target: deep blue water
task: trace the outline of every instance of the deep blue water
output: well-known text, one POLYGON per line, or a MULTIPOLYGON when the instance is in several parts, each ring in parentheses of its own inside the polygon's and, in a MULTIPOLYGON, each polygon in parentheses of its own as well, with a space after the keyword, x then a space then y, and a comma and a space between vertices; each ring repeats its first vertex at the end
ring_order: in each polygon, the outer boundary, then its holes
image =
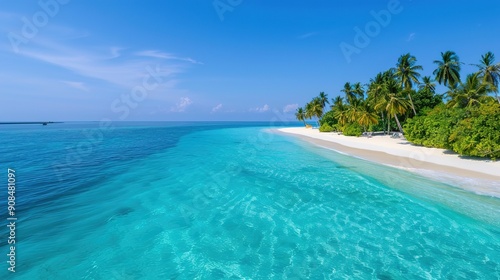
MULTIPOLYGON (((5 261, 0 271, 0 279, 13 276, 17 279, 346 279, 500 279, 500 199, 468 193, 451 185, 433 181, 401 170, 374 164, 313 146, 291 137, 269 132, 270 123, 113 123, 113 129, 99 127, 99 123, 65 123, 46 126, 18 125, 0 125, 0 163, 5 190, 0 197, 1 220, 7 224, 7 168, 16 169, 16 218, 16 274, 11 274, 5 261)), ((2 226, 0 249, 6 262, 8 230, 2 226)))

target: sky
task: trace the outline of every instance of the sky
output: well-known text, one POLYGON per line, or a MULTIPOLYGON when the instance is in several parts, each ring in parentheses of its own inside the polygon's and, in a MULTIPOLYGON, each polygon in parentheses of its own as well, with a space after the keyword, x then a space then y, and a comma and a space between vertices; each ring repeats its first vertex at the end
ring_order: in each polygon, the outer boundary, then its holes
POLYGON ((292 120, 297 107, 303 105, 322 91, 332 98, 340 94, 345 81, 366 83, 378 73, 395 66, 399 56, 408 52, 417 57, 417 63, 423 66, 422 74, 431 76, 441 52, 454 50, 463 62, 462 77, 475 71, 481 55, 491 50, 500 59, 500 1, 487 0, 468 1, 392 0, 310 0, 306 1, 248 0, 145 0, 141 1, 121 0, 61 0, 15 1, 0 0, 0 121, 98 121, 104 119, 119 121, 165 121, 222 120, 249 121, 292 120))

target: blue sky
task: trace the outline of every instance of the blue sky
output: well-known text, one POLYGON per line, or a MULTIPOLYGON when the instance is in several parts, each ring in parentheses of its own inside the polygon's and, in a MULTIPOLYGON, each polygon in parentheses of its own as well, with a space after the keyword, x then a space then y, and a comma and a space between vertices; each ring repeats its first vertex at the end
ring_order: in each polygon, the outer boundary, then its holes
POLYGON ((432 1, 422 0, 286 1, 214 0, 154 1, 41 0, 37 1, 1 1, 0 18, 0 121, 64 121, 109 119, 120 121, 156 120, 163 121, 188 120, 250 120, 293 119, 293 111, 323 90, 331 97, 339 95, 345 81, 366 83, 377 73, 394 66, 400 55, 409 52, 417 57, 418 63, 424 67, 423 75, 431 75, 434 68, 432 61, 439 59, 441 51, 454 50, 464 63, 462 77, 476 69, 470 63, 477 63, 481 55, 488 51, 494 52, 500 62, 500 1, 432 1), (356 27, 365 33, 368 26, 368 41, 357 40, 356 27), (356 48, 356 52, 346 56, 341 44, 356 48), (373 13, 383 16, 377 24, 373 13))

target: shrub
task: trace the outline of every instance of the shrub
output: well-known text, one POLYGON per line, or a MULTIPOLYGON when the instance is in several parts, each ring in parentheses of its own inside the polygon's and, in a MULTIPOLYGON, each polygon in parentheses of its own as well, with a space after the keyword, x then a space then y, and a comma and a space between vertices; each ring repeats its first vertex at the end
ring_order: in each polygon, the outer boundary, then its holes
POLYGON ((362 135, 363 131, 362 127, 358 124, 356 123, 352 123, 346 125, 343 130, 343 135, 348 136, 356 136, 358 137, 362 135))
POLYGON ((428 90, 418 90, 417 92, 413 91, 412 97, 413 103, 416 109, 418 115, 426 115, 427 112, 431 109, 443 103, 442 101, 442 97, 428 90))
POLYGON ((319 119, 320 125, 326 124, 325 123, 333 127, 335 125, 339 122, 337 120, 334 116, 334 112, 332 111, 328 111, 328 112, 324 114, 320 120, 319 119))
POLYGON ((406 139, 416 144, 428 147, 434 147, 438 148, 451 149, 449 139, 458 122, 464 118, 467 113, 461 109, 448 109, 443 105, 435 108, 425 116, 418 116, 407 120, 404 126, 406 139))
POLYGON ((472 109, 470 112, 470 117, 464 119, 458 122, 451 135, 449 140, 453 150, 462 155, 484 157, 488 157, 493 159, 500 158, 500 104, 491 102, 493 103, 483 104, 477 108, 472 109))
POLYGON ((334 128, 327 123, 323 123, 319 129, 320 132, 333 132, 334 130, 334 128))
POLYGON ((438 106, 424 116, 418 116, 408 120, 405 125, 406 139, 416 144, 431 147, 450 149, 461 155, 483 157, 488 157, 494 159, 500 158, 500 104, 493 102, 479 105, 475 108, 461 109, 438 106))

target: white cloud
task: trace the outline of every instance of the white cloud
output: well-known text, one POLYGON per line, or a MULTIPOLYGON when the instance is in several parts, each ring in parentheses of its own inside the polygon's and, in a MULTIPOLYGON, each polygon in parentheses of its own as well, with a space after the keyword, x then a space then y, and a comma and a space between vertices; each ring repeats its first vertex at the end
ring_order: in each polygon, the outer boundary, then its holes
POLYGON ((221 104, 220 104, 216 105, 216 106, 212 108, 212 113, 219 111, 221 108, 222 110, 223 105, 221 104))
POLYGON ((18 54, 30 58, 63 68, 83 77, 91 78, 103 81, 129 89, 135 86, 142 84, 145 76, 153 76, 151 72, 154 73, 155 80, 161 82, 163 87, 169 88, 176 84, 175 75, 184 72, 193 62, 188 59, 178 59, 171 54, 169 58, 178 60, 176 61, 162 59, 162 55, 167 55, 160 52, 149 53, 149 51, 139 52, 147 55, 143 55, 138 60, 138 54, 124 51, 125 49, 114 46, 106 47, 81 47, 81 45, 71 44, 64 40, 64 44, 54 40, 48 39, 39 35, 31 40, 29 44, 23 45, 18 54), (118 57, 121 59, 113 59, 118 57))
POLYGON ((286 105, 283 109, 283 113, 286 113, 293 112, 298 108, 298 104, 290 104, 286 105))
POLYGON ((88 89, 83 82, 66 81, 60 81, 63 83, 67 85, 76 89, 82 90, 84 91, 88 91, 88 89))
POLYGON ((116 47, 112 47, 111 49, 110 47, 111 57, 112 58, 116 58, 121 56, 121 52, 120 54, 121 48, 116 47))
POLYGON ((251 108, 249 111, 262 113, 270 110, 270 109, 269 105, 265 104, 263 107, 251 108))
POLYGON ((159 51, 155 50, 144 50, 146 51, 141 51, 136 53, 136 55, 146 57, 158 58, 162 59, 173 60, 178 60, 188 62, 194 64, 202 64, 204 63, 200 62, 188 57, 187 58, 183 57, 179 57, 172 54, 159 51))
POLYGON ((412 33, 408 36, 407 41, 408 42, 409 42, 413 40, 414 40, 416 33, 412 33))
POLYGON ((317 32, 311 32, 309 33, 303 34, 297 37, 297 39, 304 39, 320 34, 317 32))
POLYGON ((173 112, 184 112, 187 107, 193 103, 189 97, 181 97, 179 102, 177 103, 175 107, 172 107, 170 111, 173 112))
MULTIPOLYGON (((130 87, 141 83, 142 78, 148 74, 147 67, 155 69, 154 64, 159 68, 158 62, 152 61, 140 61, 128 60, 120 62, 114 62, 107 59, 116 57, 116 54, 112 54, 112 57, 105 57, 98 55, 85 53, 77 50, 65 52, 52 53, 41 51, 26 51, 21 53, 26 56, 65 68, 74 72, 80 75, 105 81, 119 86, 130 87)), ((162 66, 158 73, 164 78, 182 72, 181 67, 174 65, 162 66)))

